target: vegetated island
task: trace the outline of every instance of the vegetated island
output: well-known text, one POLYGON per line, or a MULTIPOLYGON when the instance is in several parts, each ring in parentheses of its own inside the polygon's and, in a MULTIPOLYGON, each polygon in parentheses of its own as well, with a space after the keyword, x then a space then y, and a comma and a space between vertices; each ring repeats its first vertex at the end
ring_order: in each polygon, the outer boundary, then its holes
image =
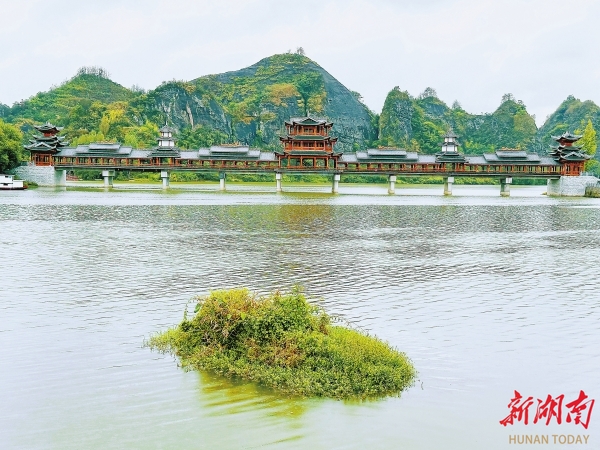
POLYGON ((238 289, 215 291, 204 297, 198 297, 194 317, 190 319, 184 313, 184 319, 178 326, 153 336, 147 341, 150 348, 176 355, 184 369, 208 370, 227 376, 251 380, 289 394, 343 399, 352 398, 378 398, 399 394, 414 383, 416 371, 407 356, 380 340, 361 332, 333 324, 332 318, 319 307, 309 303, 298 287, 287 294, 276 292, 267 296, 256 296, 246 289, 238 289))

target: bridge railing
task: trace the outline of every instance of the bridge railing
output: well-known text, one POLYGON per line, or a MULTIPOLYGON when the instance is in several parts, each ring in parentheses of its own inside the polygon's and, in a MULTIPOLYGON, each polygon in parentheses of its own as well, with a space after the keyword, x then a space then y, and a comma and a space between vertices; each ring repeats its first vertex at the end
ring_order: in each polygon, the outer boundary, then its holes
POLYGON ((191 171, 208 171, 215 170, 238 171, 274 171, 279 170, 289 172, 327 171, 360 174, 392 174, 409 175, 467 176, 482 177, 497 176, 547 177, 563 175, 563 166, 489 165, 482 166, 472 165, 453 167, 449 167, 445 165, 390 163, 338 163, 337 167, 311 164, 300 165, 280 166, 277 160, 262 161, 250 160, 175 160, 171 162, 162 162, 126 159, 123 163, 121 158, 98 158, 98 161, 87 160, 82 162, 75 158, 70 159, 63 158, 53 161, 56 168, 81 169, 145 170, 149 171, 168 170, 191 171))

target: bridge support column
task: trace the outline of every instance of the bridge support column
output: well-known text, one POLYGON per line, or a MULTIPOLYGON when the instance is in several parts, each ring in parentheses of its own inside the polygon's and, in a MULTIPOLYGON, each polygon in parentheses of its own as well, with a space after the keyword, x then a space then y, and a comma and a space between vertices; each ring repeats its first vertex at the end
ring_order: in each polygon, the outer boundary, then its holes
POLYGON ((221 172, 219 173, 220 185, 220 189, 221 191, 225 191, 226 189, 226 174, 225 172, 221 172))
POLYGON ((332 193, 337 194, 339 191, 339 183, 341 178, 341 174, 337 173, 339 174, 334 174, 333 179, 332 189, 332 193))
POLYGON ((452 186, 454 182, 454 177, 444 177, 444 195, 448 196, 452 195, 452 186))
POLYGON ((102 175, 104 182, 104 186, 105 188, 112 187, 113 185, 113 180, 115 175, 115 171, 113 170, 104 170, 102 171, 102 175))
POLYGON ((282 192, 282 173, 279 173, 279 172, 275 174, 276 178, 276 192, 282 192))
POLYGON ((397 178, 396 175, 390 175, 389 178, 389 183, 388 194, 395 194, 395 186, 397 178))
POLYGON ((66 186, 66 170, 61 170, 59 169, 54 171, 54 183, 56 186, 60 186, 62 187, 66 186))
POLYGON ((506 177, 508 178, 502 179, 500 181, 500 195, 504 197, 509 197, 510 195, 510 185, 512 182, 512 178, 510 177, 506 177))
POLYGON ((170 185, 170 175, 168 171, 161 171, 160 175, 162 182, 162 188, 164 189, 168 189, 170 185))

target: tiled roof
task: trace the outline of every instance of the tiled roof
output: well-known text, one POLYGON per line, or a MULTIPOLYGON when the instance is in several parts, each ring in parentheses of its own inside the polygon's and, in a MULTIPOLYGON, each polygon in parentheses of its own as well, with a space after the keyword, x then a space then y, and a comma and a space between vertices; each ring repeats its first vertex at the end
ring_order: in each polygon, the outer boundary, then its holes
POLYGON ((288 123, 288 121, 284 122, 288 125, 308 125, 306 126, 315 125, 330 125, 331 123, 324 119, 318 119, 310 117, 292 117, 288 123))

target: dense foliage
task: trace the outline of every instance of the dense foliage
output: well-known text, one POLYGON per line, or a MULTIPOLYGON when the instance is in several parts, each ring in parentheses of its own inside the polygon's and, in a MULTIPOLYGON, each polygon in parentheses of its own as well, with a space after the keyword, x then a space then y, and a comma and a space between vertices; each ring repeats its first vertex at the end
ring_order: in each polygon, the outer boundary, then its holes
POLYGON ((22 158, 22 132, 16 127, 6 123, 0 119, 0 173, 4 173, 9 170, 17 166, 20 162, 22 158))
POLYGON ((593 157, 585 163, 585 170, 595 172, 599 169, 600 163, 596 160, 592 158, 596 155, 597 145, 597 137, 595 129, 590 119, 587 123, 583 130, 580 129, 576 130, 576 134, 581 134, 582 138, 577 142, 577 145, 581 146, 582 150, 587 154, 593 157))
POLYGON ((291 394, 340 398, 361 397, 379 397, 398 394, 413 383, 416 373, 406 356, 378 339, 344 327, 333 325, 330 317, 320 308, 310 304, 298 289, 288 294, 275 293, 265 297, 256 297, 244 288, 225 291, 217 291, 198 299, 195 316, 189 320, 186 316, 179 326, 152 337, 149 342, 150 347, 166 352, 172 352, 178 356, 184 368, 211 370, 229 376, 236 376, 255 381, 291 394))
POLYGON ((451 128, 458 134, 465 153, 474 154, 505 147, 510 148, 529 148, 535 140, 537 128, 533 117, 528 114, 522 102, 517 102, 510 94, 504 97, 499 108, 493 114, 475 115, 465 112, 457 102, 450 108, 438 98, 434 90, 428 87, 418 98, 411 97, 409 93, 395 87, 387 96, 379 121, 379 144, 383 146, 398 146, 430 154, 439 152, 443 134, 451 128))

